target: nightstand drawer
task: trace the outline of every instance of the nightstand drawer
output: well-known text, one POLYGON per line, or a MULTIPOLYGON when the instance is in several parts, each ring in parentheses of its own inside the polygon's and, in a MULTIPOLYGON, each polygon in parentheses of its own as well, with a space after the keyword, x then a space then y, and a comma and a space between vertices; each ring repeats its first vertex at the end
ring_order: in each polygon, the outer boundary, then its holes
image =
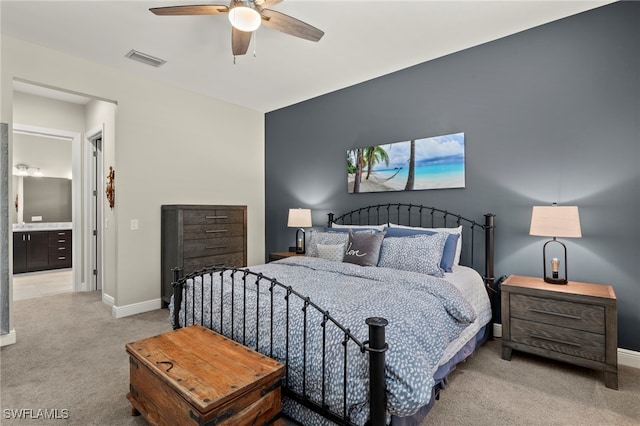
POLYGON ((539 348, 600 362, 605 362, 605 336, 601 334, 591 333, 572 329, 513 318, 511 321, 511 341, 539 348))
POLYGON ((601 334, 605 334, 605 311, 603 306, 598 306, 574 302, 554 300, 518 294, 511 294, 510 307, 512 317, 533 321, 546 324, 551 324, 572 329, 601 334))

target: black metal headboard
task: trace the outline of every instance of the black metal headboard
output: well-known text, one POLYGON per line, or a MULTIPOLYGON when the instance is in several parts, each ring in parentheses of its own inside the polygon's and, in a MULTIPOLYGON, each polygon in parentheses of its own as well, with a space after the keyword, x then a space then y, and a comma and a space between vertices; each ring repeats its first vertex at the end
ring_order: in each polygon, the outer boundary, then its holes
POLYGON ((427 206, 401 203, 371 205, 353 210, 336 217, 333 213, 328 213, 328 227, 333 224, 356 225, 380 225, 393 223, 400 225, 431 228, 440 227, 455 227, 462 226, 462 241, 461 264, 475 269, 482 275, 488 290, 493 290, 494 278, 494 226, 495 215, 489 213, 484 215, 484 224, 449 211, 427 206))

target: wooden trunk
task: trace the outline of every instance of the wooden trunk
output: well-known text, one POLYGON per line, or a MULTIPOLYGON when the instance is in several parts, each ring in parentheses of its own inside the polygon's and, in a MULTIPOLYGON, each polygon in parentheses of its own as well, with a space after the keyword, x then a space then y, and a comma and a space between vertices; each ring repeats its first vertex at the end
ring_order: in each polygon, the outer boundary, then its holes
POLYGON ((130 356, 130 392, 126 395, 133 406, 132 414, 142 414, 151 425, 218 425, 271 424, 284 425, 281 415, 281 390, 280 381, 285 368, 282 364, 201 326, 195 325, 127 344, 126 349, 130 356))

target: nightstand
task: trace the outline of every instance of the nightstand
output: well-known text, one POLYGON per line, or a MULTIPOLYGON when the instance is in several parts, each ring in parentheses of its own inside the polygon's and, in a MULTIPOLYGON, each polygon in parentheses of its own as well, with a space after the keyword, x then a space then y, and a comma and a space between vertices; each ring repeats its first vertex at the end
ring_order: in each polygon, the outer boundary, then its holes
POLYGON ((566 285, 548 284, 541 278, 512 275, 501 285, 502 329, 502 359, 511 360, 512 350, 520 351, 603 371, 606 388, 618 389, 617 360, 617 300, 612 286, 569 281, 566 285))
POLYGON ((286 258, 294 256, 303 256, 306 254, 299 254, 295 252, 285 251, 283 252, 275 252, 269 253, 269 262, 286 258))

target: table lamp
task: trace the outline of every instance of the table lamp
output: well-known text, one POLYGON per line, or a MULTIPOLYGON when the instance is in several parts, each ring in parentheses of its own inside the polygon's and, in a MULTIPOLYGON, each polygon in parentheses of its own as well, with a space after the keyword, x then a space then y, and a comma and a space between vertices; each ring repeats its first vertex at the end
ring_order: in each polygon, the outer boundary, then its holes
POLYGON ((567 284, 568 280, 567 265, 567 252, 565 244, 557 240, 556 237, 571 238, 581 238, 581 231, 578 206, 559 206, 555 203, 551 206, 533 206, 530 229, 529 235, 551 237, 553 239, 548 241, 543 245, 543 267, 544 281, 548 283, 557 284, 567 284), (552 277, 547 276, 546 248, 549 243, 557 243, 562 246, 564 253, 564 277, 559 276, 560 261, 556 258, 552 259, 551 263, 552 277))
POLYGON ((289 209, 288 220, 288 227, 294 227, 299 228, 296 232, 296 239, 295 252, 299 254, 304 254, 306 251, 305 232, 303 228, 312 226, 311 211, 310 209, 303 209, 300 208, 296 209, 289 209))

